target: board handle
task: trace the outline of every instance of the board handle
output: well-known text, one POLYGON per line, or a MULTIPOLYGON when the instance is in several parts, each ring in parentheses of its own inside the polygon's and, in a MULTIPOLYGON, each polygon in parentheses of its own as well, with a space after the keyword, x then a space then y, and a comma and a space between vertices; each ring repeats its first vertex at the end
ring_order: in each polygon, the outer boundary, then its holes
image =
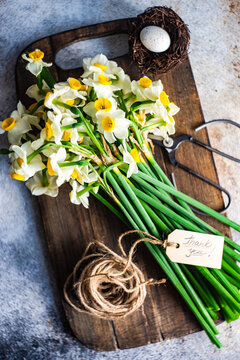
POLYGON ((103 37, 116 34, 123 33, 129 33, 131 28, 131 18, 123 19, 111 21, 89 26, 83 27, 76 29, 56 34, 50 37, 54 57, 56 56, 57 52, 66 47, 74 43, 81 41, 97 38, 103 37))

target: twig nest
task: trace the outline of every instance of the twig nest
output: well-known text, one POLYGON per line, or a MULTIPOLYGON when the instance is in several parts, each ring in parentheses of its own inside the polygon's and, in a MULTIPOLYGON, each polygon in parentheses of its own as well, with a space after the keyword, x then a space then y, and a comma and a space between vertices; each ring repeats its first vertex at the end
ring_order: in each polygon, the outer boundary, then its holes
POLYGON ((190 38, 188 27, 183 21, 172 9, 165 7, 155 7, 147 9, 143 14, 138 15, 137 18, 132 20, 132 30, 129 36, 130 55, 143 74, 148 73, 156 74, 157 73, 165 73, 179 64, 187 57, 190 38))

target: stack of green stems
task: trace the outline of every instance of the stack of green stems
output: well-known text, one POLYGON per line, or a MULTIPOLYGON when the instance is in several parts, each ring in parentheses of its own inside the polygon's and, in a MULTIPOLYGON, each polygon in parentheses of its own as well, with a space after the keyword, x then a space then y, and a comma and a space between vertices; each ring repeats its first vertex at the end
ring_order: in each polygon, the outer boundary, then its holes
POLYGON ((117 209, 99 194, 92 193, 123 221, 131 228, 143 231, 161 239, 175 229, 184 229, 204 233, 210 233, 224 236, 225 242, 223 254, 222 269, 213 269, 196 266, 188 266, 171 262, 167 256, 163 247, 146 242, 145 244, 198 320, 210 339, 218 347, 222 347, 217 337, 218 331, 214 322, 218 317, 217 311, 222 310, 225 320, 229 322, 238 318, 240 313, 240 269, 234 260, 240 261, 240 246, 198 217, 194 214, 189 205, 196 207, 224 223, 239 231, 240 226, 222 215, 175 189, 149 151, 148 156, 148 163, 143 161, 138 164, 139 170, 138 174, 132 175, 130 179, 126 178, 124 171, 116 167, 106 173, 107 179, 114 192, 117 209))

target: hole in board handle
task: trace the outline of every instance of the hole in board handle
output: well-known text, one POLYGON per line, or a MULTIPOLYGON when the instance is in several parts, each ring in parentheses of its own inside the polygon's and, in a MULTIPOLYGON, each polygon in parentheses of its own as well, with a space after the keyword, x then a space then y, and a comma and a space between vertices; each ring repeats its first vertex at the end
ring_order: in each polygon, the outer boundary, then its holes
POLYGON ((111 59, 122 56, 128 53, 129 48, 128 43, 128 34, 121 33, 123 34, 116 34, 94 39, 79 41, 64 48, 59 51, 56 55, 56 63, 61 69, 65 70, 74 69, 82 67, 82 62, 83 58, 88 57, 93 57, 96 55, 101 53, 107 56, 108 59, 111 59))

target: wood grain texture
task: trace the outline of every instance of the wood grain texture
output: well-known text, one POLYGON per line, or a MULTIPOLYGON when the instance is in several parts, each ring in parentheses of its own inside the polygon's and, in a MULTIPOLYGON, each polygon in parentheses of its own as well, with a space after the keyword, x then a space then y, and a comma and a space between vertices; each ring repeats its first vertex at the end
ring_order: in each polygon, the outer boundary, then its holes
MULTIPOLYGON (((71 328, 76 337, 88 347, 99 350, 108 350, 121 349, 139 346, 185 335, 200 330, 198 323, 186 305, 168 281, 166 285, 150 287, 143 308, 137 311, 123 320, 113 321, 98 319, 87 313, 78 313, 63 301, 64 309, 71 328)), ((38 198, 48 246, 57 283, 61 290, 67 277, 82 254, 88 243, 94 239, 103 242, 116 251, 117 247, 116 241, 118 237, 126 228, 111 212, 95 199, 91 199, 89 211, 82 207, 71 204, 68 195, 69 189, 68 185, 63 185, 57 199, 44 196, 38 198)), ((198 133, 194 134, 194 128, 204 122, 202 111, 189 61, 187 58, 180 66, 171 72, 160 77, 170 98, 182 109, 176 117, 176 134, 188 133, 193 135, 202 142, 208 143, 208 137, 205 129, 198 133)), ((53 62, 58 51, 64 47, 78 41, 121 33, 129 33, 131 26, 130 18, 111 22, 94 25, 58 34, 40 40, 24 49, 30 51, 38 48, 46 52, 45 60, 53 62)), ((174 170, 178 188, 188 194, 217 209, 221 208, 223 204, 221 193, 217 190, 179 169, 173 169, 165 154, 160 148, 156 147, 156 158, 164 170, 169 174, 174 170)), ((179 149, 178 157, 179 161, 217 182, 218 180, 212 155, 205 150, 190 144, 186 144, 179 149)), ((146 278, 161 279, 164 274, 145 247, 140 245, 134 259, 143 272, 146 278)), ((16 68, 16 76, 18 97, 22 100, 25 105, 30 105, 32 101, 26 97, 25 91, 35 80, 33 76, 26 71, 24 61, 19 57, 16 68)), ((138 79, 140 75, 138 70, 127 55, 115 59, 133 79, 138 79)), ((57 80, 64 80, 69 76, 79 77, 83 70, 77 69, 65 71, 54 65, 51 71, 57 80)), ((229 229, 213 220, 207 219, 207 221, 229 236, 229 229)))

